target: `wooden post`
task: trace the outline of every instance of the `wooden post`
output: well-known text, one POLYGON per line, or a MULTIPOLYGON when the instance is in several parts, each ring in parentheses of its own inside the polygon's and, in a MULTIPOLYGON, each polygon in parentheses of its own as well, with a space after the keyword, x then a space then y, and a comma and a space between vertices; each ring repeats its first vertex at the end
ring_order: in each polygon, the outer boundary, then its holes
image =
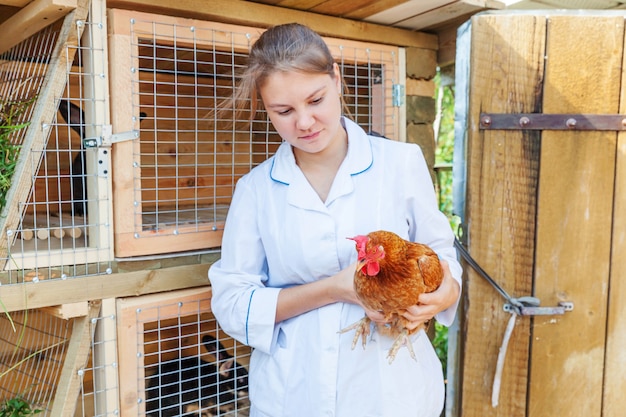
MULTIPOLYGON (((530 295, 532 290, 535 203, 538 171, 539 134, 519 131, 479 131, 478 126, 479 112, 510 113, 536 111, 540 106, 537 88, 543 77, 543 63, 545 32, 545 20, 534 16, 505 16, 483 15, 471 19, 470 84, 467 135, 467 200, 465 220, 469 242, 469 251, 485 270, 512 296, 530 295)), ((461 318, 462 355, 461 412, 463 416, 524 416, 526 405, 530 318, 518 318, 508 349, 504 366, 498 408, 492 408, 491 397, 497 358, 506 326, 510 316, 503 308, 505 301, 488 283, 466 265, 465 313, 461 318)))

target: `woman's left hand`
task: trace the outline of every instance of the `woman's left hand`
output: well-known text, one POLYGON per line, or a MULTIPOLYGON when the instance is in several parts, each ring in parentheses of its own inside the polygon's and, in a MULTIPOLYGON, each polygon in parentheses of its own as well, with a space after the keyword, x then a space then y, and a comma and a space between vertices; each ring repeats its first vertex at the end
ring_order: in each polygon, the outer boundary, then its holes
POLYGON ((434 291, 430 293, 425 293, 421 294, 418 300, 418 304, 407 309, 403 316, 412 322, 407 327, 412 330, 421 324, 430 320, 437 314, 453 305, 459 297, 460 289, 460 284, 452 277, 447 261, 441 261, 444 275, 441 285, 434 291))

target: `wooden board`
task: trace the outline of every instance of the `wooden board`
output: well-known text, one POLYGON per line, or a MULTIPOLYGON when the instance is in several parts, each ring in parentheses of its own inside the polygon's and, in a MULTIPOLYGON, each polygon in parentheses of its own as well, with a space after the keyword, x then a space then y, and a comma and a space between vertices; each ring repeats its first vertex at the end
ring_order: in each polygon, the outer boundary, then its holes
MULTIPOLYGON (((534 245, 534 212, 538 171, 537 158, 540 144, 537 133, 479 131, 477 122, 481 111, 499 113, 532 112, 538 108, 537 86, 543 78, 543 60, 545 32, 545 20, 532 16, 493 16, 485 15, 471 20, 470 90, 468 135, 467 142, 467 196, 466 217, 469 239, 469 251, 485 270, 513 297, 531 294, 534 245)), ((509 344, 502 376, 501 392, 497 409, 492 407, 491 400, 497 357, 510 314, 502 310, 505 300, 482 278, 466 265, 467 284, 465 288, 466 310, 461 328, 465 328, 463 347, 461 395, 462 399, 461 410, 463 416, 522 416, 525 412, 530 319, 519 317, 509 344)))
MULTIPOLYGON (((605 356, 603 406, 602 417, 620 417, 626 408, 626 379, 623 375, 626 371, 626 328, 626 277, 626 224, 626 133, 620 133, 618 136, 615 177, 615 189, 614 200, 610 276, 607 327, 606 352, 605 356)), ((622 75, 620 105, 620 115, 626 112, 626 61, 622 65, 622 75)))
MULTIPOLYGON (((563 316, 536 317, 533 323, 528 417, 560 415, 593 417, 601 415, 608 293, 611 256, 611 242, 615 169, 616 132, 595 132, 545 131, 542 136, 541 169, 537 215, 537 236, 535 278, 535 292, 545 305, 555 305, 560 301, 574 302, 574 311, 563 316)), ((624 37, 624 17, 550 16, 548 26, 546 74, 543 90, 543 113, 617 114, 619 110, 619 95, 624 37)))
POLYGON ((98 275, 66 280, 46 280, 33 283, 0 286, 0 297, 7 312, 19 311, 68 303, 82 302, 86 301, 163 292, 184 288, 188 288, 209 285, 207 272, 210 265, 204 264, 196 264, 152 270, 144 270, 106 275, 98 275))

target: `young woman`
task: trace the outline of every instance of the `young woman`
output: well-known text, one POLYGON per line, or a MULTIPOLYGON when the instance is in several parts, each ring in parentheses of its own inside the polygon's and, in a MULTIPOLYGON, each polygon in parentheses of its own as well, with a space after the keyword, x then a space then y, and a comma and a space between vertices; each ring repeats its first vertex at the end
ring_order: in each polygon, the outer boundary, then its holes
MULTIPOLYGON (((212 309, 223 330, 241 342, 254 348, 250 364, 251 416, 292 417, 366 417, 439 416, 444 402, 444 385, 440 363, 424 330, 414 334, 412 341, 417 360, 412 359, 404 348, 390 365, 386 357, 393 340, 374 331, 365 349, 351 348, 354 332, 338 332, 363 317, 364 311, 352 289, 356 262, 355 243, 346 238, 384 228, 410 240, 428 244, 437 252, 444 266, 444 281, 437 291, 422 295, 418 304, 405 313, 415 326, 434 317, 447 326, 453 321, 460 293, 461 271, 453 244, 454 237, 446 218, 438 209, 431 178, 419 146, 367 135, 358 125, 342 115, 342 76, 321 36, 299 23, 270 27, 252 46, 248 65, 233 101, 237 103, 250 103, 253 114, 259 99, 283 141, 276 154, 239 180, 227 218, 222 245, 222 258, 211 267, 208 275, 212 285, 212 309)), ((382 320, 378 312, 366 312, 375 321, 382 320)))

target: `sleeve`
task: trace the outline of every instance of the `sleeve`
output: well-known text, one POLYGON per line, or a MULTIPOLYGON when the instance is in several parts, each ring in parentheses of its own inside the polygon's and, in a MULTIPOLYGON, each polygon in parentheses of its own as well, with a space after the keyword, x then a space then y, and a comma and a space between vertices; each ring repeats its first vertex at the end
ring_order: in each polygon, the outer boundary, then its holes
MULTIPOLYGON (((405 178, 414 178, 415 186, 406 187, 409 193, 407 200, 407 210, 409 214, 410 236, 412 240, 429 245, 438 255, 442 259, 448 262, 452 276, 459 284, 462 290, 462 269, 454 243, 455 237, 447 217, 440 211, 428 167, 420 147, 414 144, 407 160, 408 165, 406 168, 409 173, 405 178)), ((450 326, 454 321, 460 297, 452 306, 436 315, 437 321, 446 326, 450 326)))
POLYGON ((240 342, 269 353, 273 340, 277 300, 280 289, 267 287, 267 262, 257 222, 258 220, 255 208, 257 206, 255 190, 244 177, 237 184, 226 220, 222 243, 222 257, 210 267, 208 274, 212 289, 212 311, 221 327, 226 333, 240 342))

